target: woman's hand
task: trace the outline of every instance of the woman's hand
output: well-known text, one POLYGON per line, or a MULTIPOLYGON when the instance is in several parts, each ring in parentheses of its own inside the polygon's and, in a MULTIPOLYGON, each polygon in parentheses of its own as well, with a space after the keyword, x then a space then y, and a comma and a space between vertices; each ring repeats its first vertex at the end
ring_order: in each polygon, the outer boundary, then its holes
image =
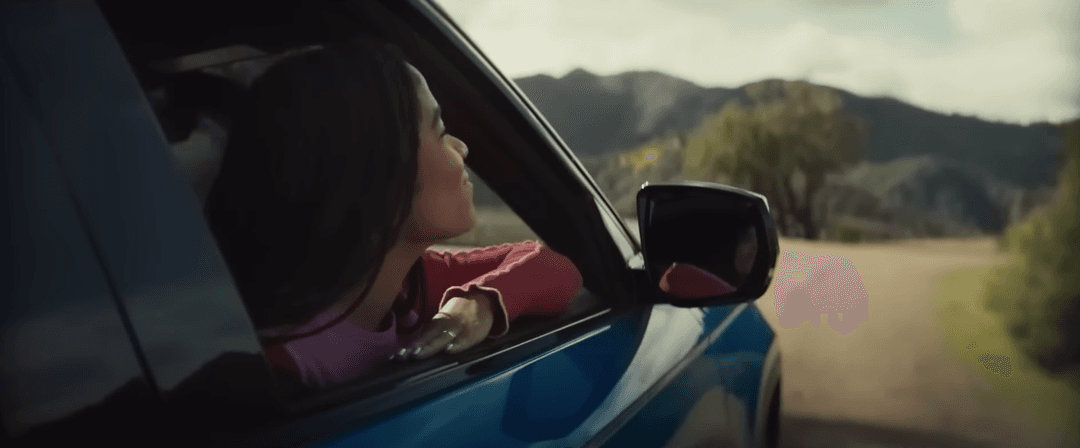
POLYGON ((425 359, 444 350, 449 353, 458 353, 472 347, 486 338, 492 328, 494 319, 489 297, 479 293, 468 297, 455 297, 449 300, 433 318, 418 340, 409 347, 403 349, 392 357, 396 360, 406 360, 425 359))

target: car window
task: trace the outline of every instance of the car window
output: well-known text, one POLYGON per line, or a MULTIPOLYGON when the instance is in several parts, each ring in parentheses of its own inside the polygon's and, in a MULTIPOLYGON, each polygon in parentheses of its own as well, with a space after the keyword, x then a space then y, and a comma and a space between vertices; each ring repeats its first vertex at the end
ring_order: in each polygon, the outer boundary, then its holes
MULTIPOLYGON (((184 61, 207 61, 210 57, 187 56, 160 63, 158 67, 170 67, 189 70, 168 75, 169 80, 162 85, 147 92, 169 143, 174 170, 190 183, 193 193, 205 204, 210 188, 218 174, 229 137, 233 101, 240 97, 258 76, 282 57, 318 47, 311 46, 273 55, 265 54, 260 56, 239 61, 218 63, 210 67, 193 68, 184 66, 184 61)), ((453 250, 494 246, 531 240, 546 244, 471 168, 467 168, 474 187, 474 201, 477 214, 477 225, 470 231, 431 248, 453 250)), ((509 326, 511 333, 524 331, 534 326, 584 315, 600 305, 599 299, 583 287, 562 315, 541 317, 525 316, 509 326)), ((379 375, 377 370, 361 376, 368 378, 379 375)), ((268 353, 272 363, 277 359, 273 353, 268 353)), ((222 55, 222 51, 205 53, 222 55)))

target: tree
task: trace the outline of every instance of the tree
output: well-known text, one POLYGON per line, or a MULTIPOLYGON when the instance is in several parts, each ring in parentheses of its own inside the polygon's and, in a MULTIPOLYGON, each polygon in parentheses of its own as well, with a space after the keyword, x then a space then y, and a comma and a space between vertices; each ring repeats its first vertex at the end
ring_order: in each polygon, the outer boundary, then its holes
POLYGON ((765 195, 776 211, 777 225, 782 234, 792 236, 797 227, 806 238, 818 238, 821 225, 815 218, 813 197, 825 184, 826 175, 849 167, 864 157, 868 127, 866 122, 842 110, 840 98, 827 89, 799 81, 783 83, 784 95, 779 98, 763 84, 748 86, 747 93, 756 103, 750 107, 743 107, 736 101, 729 102, 717 113, 707 117, 686 142, 684 171, 699 179, 712 180, 719 175, 727 176, 734 183, 765 195))
POLYGON ((1007 229, 1001 240, 1000 249, 1013 255, 1008 263, 995 267, 986 284, 985 295, 987 307, 1000 313, 1010 333, 1024 353, 1049 372, 1067 374, 1074 385, 1080 386, 1080 276, 1075 275, 1080 271, 1080 118, 1059 126, 1064 130, 1063 150, 1066 160, 1058 175, 1056 198, 1051 204, 1032 213, 1023 221, 1007 229))

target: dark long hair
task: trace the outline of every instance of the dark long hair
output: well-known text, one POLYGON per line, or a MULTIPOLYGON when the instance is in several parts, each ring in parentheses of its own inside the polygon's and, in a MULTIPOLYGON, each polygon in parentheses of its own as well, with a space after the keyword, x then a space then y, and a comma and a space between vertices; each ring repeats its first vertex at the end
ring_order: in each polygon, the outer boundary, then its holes
MULTIPOLYGON (((237 110, 219 175, 210 192, 205 211, 256 329, 305 323, 358 287, 363 291, 346 312, 323 328, 336 324, 350 314, 370 290, 388 252, 396 241, 410 211, 417 177, 420 109, 416 85, 401 51, 394 46, 365 40, 332 45, 283 59, 256 80, 237 110)), ((422 264, 419 259, 409 274, 413 299, 422 300, 422 264)))

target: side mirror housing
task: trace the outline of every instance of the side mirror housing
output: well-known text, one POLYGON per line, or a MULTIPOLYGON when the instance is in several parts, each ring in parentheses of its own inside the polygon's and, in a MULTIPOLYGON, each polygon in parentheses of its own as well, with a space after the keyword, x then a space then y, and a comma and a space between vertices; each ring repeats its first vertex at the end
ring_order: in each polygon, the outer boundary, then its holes
POLYGON ((649 283, 656 286, 660 302, 689 307, 726 305, 754 300, 764 295, 772 280, 779 253, 778 238, 766 197, 744 189, 708 182, 684 181, 679 183, 644 184, 637 194, 638 221, 645 268, 649 283))

